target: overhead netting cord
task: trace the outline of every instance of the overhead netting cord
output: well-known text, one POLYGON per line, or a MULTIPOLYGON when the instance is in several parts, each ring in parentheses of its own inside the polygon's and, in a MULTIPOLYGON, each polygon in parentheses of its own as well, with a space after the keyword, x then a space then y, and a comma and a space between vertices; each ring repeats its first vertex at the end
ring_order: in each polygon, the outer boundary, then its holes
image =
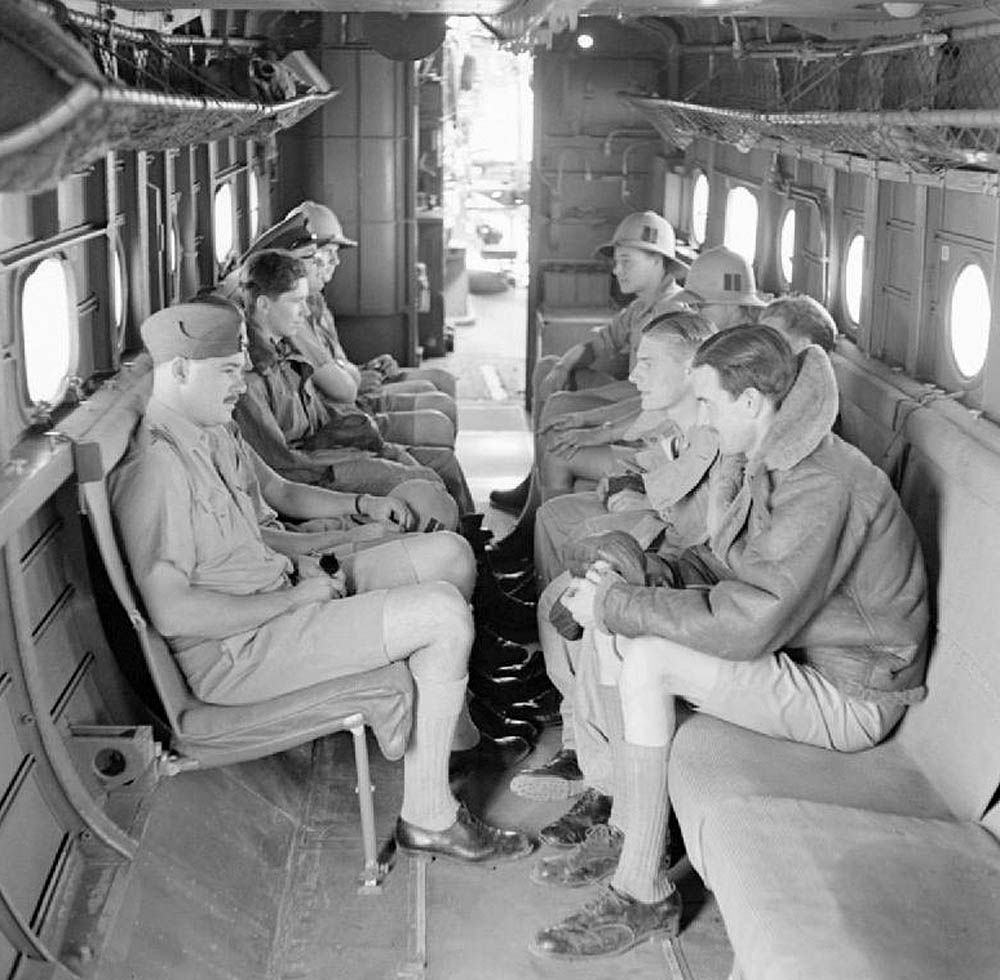
POLYGON ((809 58, 807 46, 795 57, 714 57, 714 70, 681 100, 629 98, 668 140, 705 136, 731 143, 744 150, 777 142, 891 161, 913 171, 936 173, 958 166, 1000 170, 1000 38, 988 34, 956 42, 943 35, 930 35, 928 43, 881 52, 864 44, 838 55, 809 58))

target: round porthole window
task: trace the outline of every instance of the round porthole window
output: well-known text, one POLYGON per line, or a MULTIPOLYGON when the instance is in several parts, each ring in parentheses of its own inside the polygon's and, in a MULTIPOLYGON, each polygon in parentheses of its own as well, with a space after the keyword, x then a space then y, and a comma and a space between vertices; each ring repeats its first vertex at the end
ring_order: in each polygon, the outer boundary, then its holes
POLYGON ((864 267, 865 240, 863 235, 857 234, 851 239, 847 252, 844 269, 844 298, 847 315, 855 325, 860 322, 864 267))
POLYGON ((33 404, 45 403, 53 406, 61 401, 66 391, 66 382, 74 367, 76 340, 76 312, 75 285, 69 263, 62 257, 49 257, 40 262, 24 280, 20 306, 23 342, 25 375, 28 397, 33 404))
POLYGON ((235 247, 233 198, 231 185, 227 182, 220 185, 216 191, 214 201, 214 243, 215 257, 218 264, 223 264, 235 247))
POLYGON ((985 363, 988 348, 991 317, 991 301, 986 277, 978 264, 969 262, 959 273, 953 286, 948 315, 948 332, 952 354, 958 369, 965 378, 972 378, 981 371, 985 363))
POLYGON ((699 246, 704 243, 706 237, 709 206, 709 182, 707 176, 700 171, 694 181, 692 193, 692 204, 691 233, 694 244, 699 246))
POLYGON ((793 280, 794 270, 796 222, 796 212, 794 206, 787 209, 781 224, 779 239, 779 263, 781 275, 786 286, 790 286, 793 280))
POLYGON ((256 170, 251 168, 249 172, 248 189, 249 233, 251 241, 257 237, 259 231, 260 213, 260 176, 256 170))
POLYGON ((125 320, 127 305, 127 280, 125 272, 125 260, 120 243, 115 242, 111 250, 112 278, 111 284, 112 292, 112 305, 113 323, 118 350, 120 351, 124 337, 125 320))
POLYGON ((739 186, 730 190, 726 200, 724 245, 742 255, 752 264, 756 253, 758 214, 758 202, 753 193, 745 187, 739 186))

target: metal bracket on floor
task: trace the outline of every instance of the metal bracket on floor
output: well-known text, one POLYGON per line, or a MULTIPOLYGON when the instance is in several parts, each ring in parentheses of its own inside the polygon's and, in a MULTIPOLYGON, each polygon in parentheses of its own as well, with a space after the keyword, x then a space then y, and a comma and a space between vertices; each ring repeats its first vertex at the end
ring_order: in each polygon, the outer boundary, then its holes
POLYGON ((345 719, 345 725, 351 732, 353 739, 357 780, 356 791, 359 803, 364 859, 364 865, 359 877, 358 894, 380 894, 382 890, 382 883, 388 871, 387 864, 379 862, 376 847, 375 822, 373 796, 375 789, 370 777, 369 759, 363 717, 358 715, 345 719))
POLYGON ((661 948, 668 967, 670 980, 695 980, 694 976, 683 952, 679 937, 674 937, 661 943, 661 948))
POLYGON ((407 903, 409 934, 408 944, 409 958, 400 965, 397 971, 397 980, 424 980, 427 964, 427 951, 426 874, 430 858, 422 855, 413 855, 408 858, 409 869, 407 891, 407 903))

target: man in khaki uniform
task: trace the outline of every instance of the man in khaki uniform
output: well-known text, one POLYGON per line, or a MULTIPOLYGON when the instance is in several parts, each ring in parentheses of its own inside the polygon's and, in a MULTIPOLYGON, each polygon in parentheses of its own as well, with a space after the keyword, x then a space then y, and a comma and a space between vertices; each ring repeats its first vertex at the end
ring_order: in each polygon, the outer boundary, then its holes
POLYGON ((533 848, 529 836, 484 825, 456 802, 448 786, 448 763, 456 725, 463 708, 473 628, 467 600, 474 580, 474 560, 465 541, 453 534, 420 535, 365 552, 346 562, 346 575, 328 576, 312 556, 300 555, 295 563, 265 542, 259 526, 269 520, 266 493, 279 492, 288 517, 306 519, 356 511, 390 518, 404 511, 363 494, 340 494, 312 486, 287 484, 256 459, 230 427, 232 410, 244 389, 245 335, 241 313, 228 305, 196 303, 171 307, 146 319, 141 332, 155 363, 153 393, 132 450, 112 479, 112 501, 130 565, 152 622, 167 640, 197 697, 221 705, 250 703, 404 659, 412 672, 417 694, 413 728, 404 758, 404 798, 396 832, 399 847, 466 861, 491 861, 521 857, 533 848))
POLYGON ((653 211, 631 213, 620 223, 610 241, 598 249, 599 254, 614 258, 613 272, 622 290, 636 297, 605 326, 558 357, 542 358, 534 374, 535 463, 531 473, 517 488, 490 492, 491 504, 520 515, 515 531, 497 545, 498 552, 529 555, 535 510, 547 498, 571 491, 576 478, 597 479, 609 471, 610 446, 624 437, 641 410, 638 392, 627 376, 634 366, 643 327, 658 315, 687 308, 678 300, 681 290, 674 278, 688 269, 677 257, 674 230, 668 221, 653 211))

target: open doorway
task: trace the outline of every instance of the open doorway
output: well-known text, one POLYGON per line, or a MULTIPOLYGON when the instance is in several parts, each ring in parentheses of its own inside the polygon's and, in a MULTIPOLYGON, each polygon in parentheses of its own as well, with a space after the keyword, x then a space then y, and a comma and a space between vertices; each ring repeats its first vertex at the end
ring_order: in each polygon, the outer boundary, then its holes
POLYGON ((525 356, 528 280, 529 192, 532 144, 531 54, 506 51, 476 18, 451 18, 441 66, 445 81, 440 139, 441 184, 440 203, 445 235, 444 290, 444 328, 448 367, 457 375, 459 399, 523 404, 525 385, 525 356))

